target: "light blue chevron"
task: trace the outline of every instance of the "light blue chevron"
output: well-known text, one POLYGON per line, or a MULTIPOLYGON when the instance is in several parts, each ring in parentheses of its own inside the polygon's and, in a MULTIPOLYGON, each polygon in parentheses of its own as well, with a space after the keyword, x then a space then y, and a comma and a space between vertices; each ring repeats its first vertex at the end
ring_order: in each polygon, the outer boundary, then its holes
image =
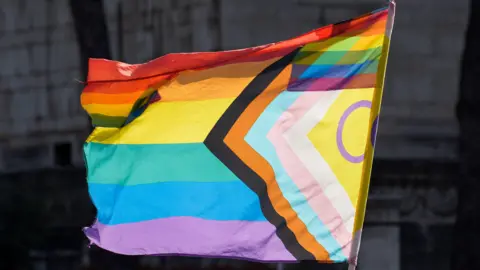
POLYGON ((318 217, 296 185, 284 169, 273 145, 268 139, 267 135, 281 115, 285 111, 304 93, 302 92, 294 92, 284 91, 274 100, 269 105, 256 121, 245 138, 246 142, 268 161, 275 173, 277 182, 283 195, 289 202, 301 221, 305 224, 308 230, 323 247, 329 252, 331 260, 337 262, 343 262, 348 259, 343 255, 341 247, 325 225, 318 217))

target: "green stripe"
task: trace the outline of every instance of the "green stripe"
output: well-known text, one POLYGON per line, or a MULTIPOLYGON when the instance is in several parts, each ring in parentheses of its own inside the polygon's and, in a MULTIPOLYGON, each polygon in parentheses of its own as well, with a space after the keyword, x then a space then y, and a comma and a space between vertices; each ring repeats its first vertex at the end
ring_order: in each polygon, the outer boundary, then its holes
POLYGON ((85 157, 88 170, 88 183, 94 183, 128 185, 135 185, 160 182, 177 181, 202 182, 219 182, 234 181, 238 179, 230 170, 209 151, 203 143, 181 144, 162 144, 134 145, 90 143, 86 143, 84 146, 85 157))
POLYGON ((371 74, 376 73, 378 69, 379 61, 377 60, 378 61, 374 61, 364 67, 362 67, 362 70, 357 74, 371 74))
POLYGON ((297 55, 294 61, 295 64, 306 65, 347 65, 356 64, 367 61, 378 60, 381 54, 382 47, 375 48, 361 51, 300 51, 297 55))
POLYGON ((92 124, 93 126, 106 127, 120 127, 125 123, 126 117, 116 116, 108 116, 100 114, 91 114, 90 116, 92 120, 92 124))
POLYGON ((344 56, 335 64, 341 65, 352 64, 362 62, 377 60, 381 57, 382 47, 378 47, 376 48, 370 49, 362 51, 349 51, 344 54, 344 56))

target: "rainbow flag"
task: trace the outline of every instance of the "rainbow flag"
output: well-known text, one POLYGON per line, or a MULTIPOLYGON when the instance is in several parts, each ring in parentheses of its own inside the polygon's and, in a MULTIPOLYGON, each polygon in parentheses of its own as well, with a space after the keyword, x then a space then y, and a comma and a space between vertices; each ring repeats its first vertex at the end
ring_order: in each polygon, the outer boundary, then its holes
POLYGON ((96 222, 84 231, 93 244, 116 253, 132 255, 179 255, 236 258, 269 262, 283 262, 307 260, 356 263, 365 211, 373 153, 373 149, 394 15, 394 2, 390 6, 357 18, 321 28, 286 41, 240 50, 213 52, 170 54, 144 64, 132 65, 101 59, 91 59, 88 81, 81 97, 82 105, 89 114, 95 127, 84 146, 89 192, 98 212, 96 222))

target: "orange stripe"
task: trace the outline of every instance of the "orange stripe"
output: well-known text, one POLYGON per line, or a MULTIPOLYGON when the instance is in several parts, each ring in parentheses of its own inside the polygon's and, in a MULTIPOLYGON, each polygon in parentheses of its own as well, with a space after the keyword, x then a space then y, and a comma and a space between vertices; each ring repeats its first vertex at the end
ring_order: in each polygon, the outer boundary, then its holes
POLYGON ((259 62, 251 62, 232 64, 202 70, 181 72, 175 79, 166 84, 158 90, 162 98, 162 102, 173 101, 206 100, 213 99, 237 97, 252 80, 263 70, 280 58, 272 58, 268 60, 259 62))
MULTIPOLYGON (((187 71, 181 72, 178 76, 159 87, 159 91, 162 102, 175 101, 203 100, 229 98, 236 97, 240 94, 246 85, 264 69, 280 58, 273 58, 266 61, 241 63, 222 66, 209 69, 194 71, 187 71), (234 87, 237 85, 242 87, 234 87)), ((136 91, 136 92, 112 94, 113 93, 84 92, 81 96, 81 102, 83 105, 94 104, 134 104, 145 91, 136 91)))
POLYGON ((346 35, 349 36, 370 36, 384 34, 386 28, 387 18, 386 16, 380 18, 372 24, 369 23, 364 25, 360 25, 353 27, 347 32, 343 35, 342 36, 346 35))
POLYGON ((275 174, 273 169, 268 162, 253 149, 244 139, 246 135, 260 115, 265 109, 281 92, 285 90, 288 84, 291 72, 291 64, 268 86, 266 90, 255 99, 248 107, 234 125, 225 138, 225 142, 238 157, 253 170, 266 182, 268 195, 276 212, 285 218, 288 227, 295 235, 299 243, 308 251, 313 254, 318 261, 330 262, 329 253, 316 240, 310 233, 304 223, 300 220, 288 201, 284 197, 275 178, 275 174))
POLYGON ((388 12, 389 11, 385 10, 383 11, 375 14, 362 17, 352 20, 350 23, 349 31, 361 29, 365 29, 367 27, 371 26, 373 21, 377 22, 378 21, 387 20, 388 16, 388 12))
POLYGON ((81 96, 81 105, 94 104, 132 104, 136 102, 138 98, 142 95, 144 91, 138 91, 136 92, 128 93, 114 94, 110 94, 90 92, 83 93, 81 96))

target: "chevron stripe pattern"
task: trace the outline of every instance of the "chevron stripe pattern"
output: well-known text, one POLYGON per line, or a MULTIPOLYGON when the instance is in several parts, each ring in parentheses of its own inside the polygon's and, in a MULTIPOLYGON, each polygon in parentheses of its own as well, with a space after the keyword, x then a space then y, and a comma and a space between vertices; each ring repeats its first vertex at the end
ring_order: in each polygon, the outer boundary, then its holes
POLYGON ((132 255, 172 255, 224 257, 270 262, 313 260, 326 263, 347 262, 355 266, 365 211, 376 130, 394 13, 394 3, 388 7, 342 23, 327 26, 287 41, 236 51, 168 55, 145 64, 130 66, 123 63, 97 59, 90 62, 90 78, 82 96, 82 103, 96 127, 84 145, 90 195, 97 210, 97 220, 83 231, 93 244, 116 253, 132 255))

